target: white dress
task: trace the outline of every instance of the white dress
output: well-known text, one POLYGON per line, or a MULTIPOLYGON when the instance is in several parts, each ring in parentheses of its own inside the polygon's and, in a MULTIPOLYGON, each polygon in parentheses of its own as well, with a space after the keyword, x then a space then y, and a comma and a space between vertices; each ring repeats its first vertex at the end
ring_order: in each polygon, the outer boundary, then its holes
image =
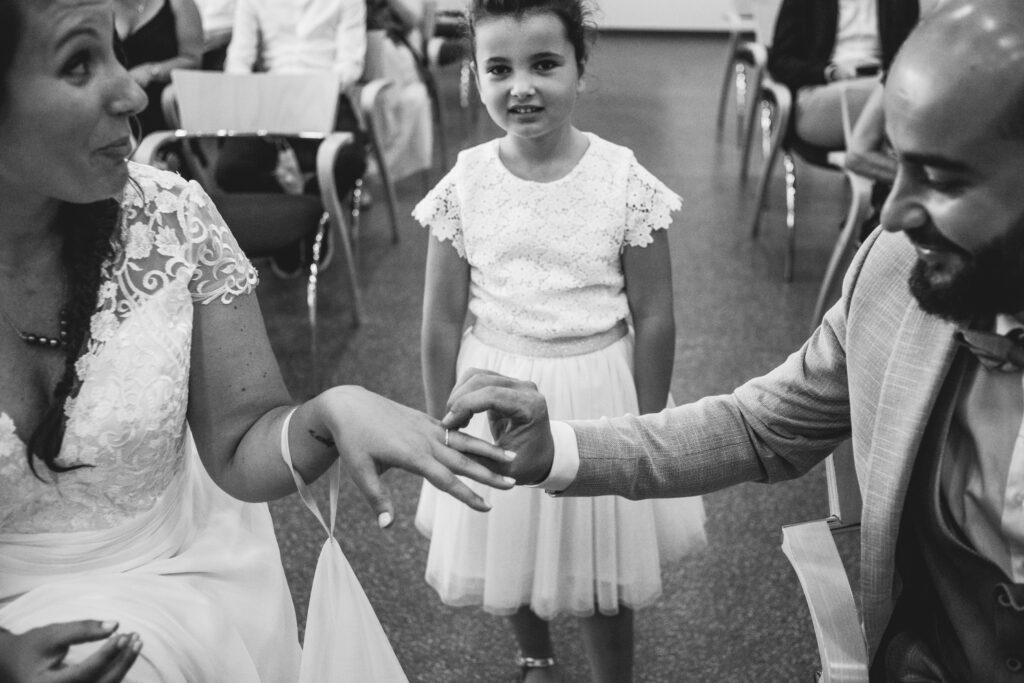
MULTIPOLYGON (((535 382, 547 400, 552 419, 585 419, 639 412, 632 372, 633 350, 621 262, 622 249, 650 244, 654 230, 667 228, 681 200, 637 162, 631 151, 588 133, 589 147, 575 168, 562 179, 547 183, 528 182, 511 174, 499 160, 497 139, 462 152, 455 167, 417 206, 413 215, 440 240, 447 240, 470 265, 470 310, 476 321, 463 337, 457 372, 476 366, 535 382)), ((490 513, 475 512, 424 484, 416 519, 418 528, 431 539, 425 578, 447 605, 481 605, 489 612, 508 616, 526 604, 543 619, 566 613, 579 616, 616 613, 621 605, 639 609, 653 603, 662 592, 660 565, 706 546, 701 498, 643 501, 618 498, 553 498, 532 487, 498 491, 470 483, 492 506, 490 513)), ((477 416, 466 431, 489 439, 485 416, 477 416)))
MULTIPOLYGON (((121 632, 139 632, 144 648, 126 680, 192 683, 222 681, 291 683, 298 679, 300 656, 295 615, 267 505, 241 503, 218 489, 198 460, 185 420, 194 304, 223 305, 254 290, 258 277, 203 190, 175 175, 132 163, 132 182, 126 187, 113 258, 103 265, 98 309, 92 319, 88 347, 76 365, 82 389, 67 405, 67 430, 58 462, 91 466, 59 474, 36 462, 43 482, 31 474, 22 437, 0 405, 0 626, 17 632, 54 622, 82 619, 118 620, 121 632)), ((99 645, 72 647, 67 661, 78 661, 99 645)))

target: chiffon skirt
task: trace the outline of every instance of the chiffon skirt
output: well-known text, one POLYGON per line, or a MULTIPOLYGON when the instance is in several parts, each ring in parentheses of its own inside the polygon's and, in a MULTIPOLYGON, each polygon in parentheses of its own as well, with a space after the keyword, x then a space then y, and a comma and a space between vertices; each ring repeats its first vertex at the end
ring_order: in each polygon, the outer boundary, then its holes
MULTIPOLYGON (((617 613, 620 606, 636 609, 651 605, 662 593, 660 564, 706 547, 703 504, 700 498, 633 501, 618 497, 554 498, 538 489, 523 487, 502 491, 466 482, 493 506, 489 513, 476 512, 424 482, 416 519, 418 529, 431 539, 425 578, 446 605, 478 605, 492 614, 510 615, 526 604, 541 618, 550 619, 562 613, 580 616, 617 613)), ((627 335, 598 350, 558 357, 517 353, 488 345, 471 332, 464 337, 458 362, 459 374, 472 366, 535 382, 546 398, 552 419, 584 419, 639 412, 632 374, 633 340, 627 335)), ((465 431, 490 439, 486 415, 477 415, 465 431)))
MULTIPOLYGON (((226 682, 293 683, 298 679, 300 656, 295 614, 267 505, 238 502, 219 489, 209 477, 191 447, 186 468, 151 510, 115 528, 84 532, 25 534, 0 534, 0 625, 16 633, 51 623, 83 619, 117 620, 122 633, 138 632, 144 647, 125 680, 132 682, 205 683, 226 682)), ((72 647, 66 661, 81 661, 103 642, 72 647)))

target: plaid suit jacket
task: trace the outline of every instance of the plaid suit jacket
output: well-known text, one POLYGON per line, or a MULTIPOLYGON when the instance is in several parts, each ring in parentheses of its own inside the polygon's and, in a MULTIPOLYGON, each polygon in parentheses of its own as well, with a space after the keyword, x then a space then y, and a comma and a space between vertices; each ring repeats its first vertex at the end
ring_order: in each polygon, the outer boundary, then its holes
POLYGON ((576 480, 562 495, 618 495, 630 498, 673 497, 705 493, 744 481, 772 482, 800 476, 829 454, 841 442, 852 435, 858 480, 863 498, 861 568, 862 621, 872 657, 891 614, 897 584, 894 567, 900 517, 914 461, 938 394, 954 358, 953 324, 923 313, 910 293, 906 281, 916 255, 906 236, 878 231, 862 246, 845 278, 842 297, 803 347, 770 373, 746 383, 731 394, 711 397, 653 415, 574 423, 581 460, 576 480))

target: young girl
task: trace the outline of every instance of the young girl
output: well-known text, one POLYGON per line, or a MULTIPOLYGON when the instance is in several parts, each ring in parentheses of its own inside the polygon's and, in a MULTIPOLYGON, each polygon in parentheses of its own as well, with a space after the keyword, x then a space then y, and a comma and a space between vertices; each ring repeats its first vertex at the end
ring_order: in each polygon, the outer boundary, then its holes
MULTIPOLYGON (((416 206, 414 217, 430 229, 422 333, 423 372, 429 413, 441 418, 458 373, 478 366, 535 382, 547 398, 551 418, 589 418, 661 411, 666 406, 672 369, 675 333, 667 229, 681 200, 640 165, 629 150, 574 128, 571 120, 587 58, 589 29, 582 0, 474 0, 470 9, 470 30, 480 93, 489 114, 507 135, 462 152, 454 169, 416 206), (476 318, 471 329, 463 333, 467 309, 476 318)), ((425 485, 417 516, 418 527, 432 538, 425 577, 449 605, 481 604, 487 612, 509 616, 521 651, 517 659, 525 680, 559 680, 547 621, 564 612, 580 618, 585 647, 595 681, 629 681, 632 673, 632 610, 652 604, 661 593, 660 562, 704 547, 703 510, 700 499, 634 502, 615 497, 554 499, 534 488, 481 492, 493 507, 487 515, 463 511, 425 485)), ((479 416, 466 431, 489 436, 486 417, 479 416)))

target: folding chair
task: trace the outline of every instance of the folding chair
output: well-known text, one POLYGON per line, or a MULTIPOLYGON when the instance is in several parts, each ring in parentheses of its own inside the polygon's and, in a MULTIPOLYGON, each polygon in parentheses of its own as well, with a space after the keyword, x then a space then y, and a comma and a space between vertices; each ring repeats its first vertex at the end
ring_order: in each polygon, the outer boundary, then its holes
POLYGON ((838 552, 833 534, 859 530, 862 504, 852 450, 849 440, 839 447, 826 461, 830 513, 828 518, 784 526, 782 530, 782 548, 794 569, 801 584, 813 623, 822 668, 818 679, 824 683, 868 683, 869 664, 866 641, 847 574, 838 552))
POLYGON ((179 129, 152 133, 141 142, 133 158, 142 163, 155 163, 170 149, 180 150, 187 171, 208 191, 244 251, 251 257, 266 256, 301 239, 312 239, 313 257, 308 269, 307 302, 315 391, 319 386, 317 370, 317 294, 320 254, 327 229, 335 229, 333 238, 342 257, 349 284, 353 326, 359 324, 362 315, 361 296, 352 235, 335 181, 335 160, 356 141, 352 133, 333 131, 339 92, 336 76, 328 72, 290 75, 267 74, 235 74, 180 70, 172 73, 172 85, 165 90, 165 109, 174 116, 179 129), (316 167, 319 195, 275 193, 226 193, 215 183, 216 140, 243 137, 262 139, 322 139, 316 153, 316 167))

